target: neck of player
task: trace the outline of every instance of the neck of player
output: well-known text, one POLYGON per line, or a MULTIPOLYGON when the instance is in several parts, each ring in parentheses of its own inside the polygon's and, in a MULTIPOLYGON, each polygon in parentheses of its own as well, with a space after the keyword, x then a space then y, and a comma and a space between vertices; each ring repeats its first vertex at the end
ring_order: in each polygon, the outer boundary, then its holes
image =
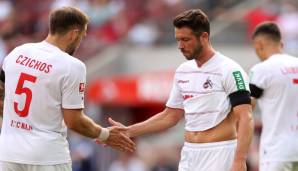
POLYGON ((208 45, 206 46, 208 47, 203 48, 202 51, 197 58, 196 61, 198 67, 203 67, 201 66, 205 63, 214 56, 215 52, 215 51, 212 46, 208 45))
POLYGON ((66 38, 56 35, 51 35, 49 34, 45 40, 47 42, 59 48, 60 50, 65 51, 66 51, 68 44, 66 40, 66 38))

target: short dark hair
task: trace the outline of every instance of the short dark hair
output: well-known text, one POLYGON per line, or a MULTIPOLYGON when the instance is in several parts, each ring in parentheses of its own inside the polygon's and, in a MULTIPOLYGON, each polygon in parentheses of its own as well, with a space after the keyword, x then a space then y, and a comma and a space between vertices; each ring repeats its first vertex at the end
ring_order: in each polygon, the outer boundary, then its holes
POLYGON ((63 34, 70 30, 70 29, 77 28, 81 30, 83 30, 86 25, 88 24, 89 20, 88 16, 78 9, 73 7, 63 7, 55 10, 50 13, 50 17, 49 28, 50 34, 63 34))
POLYGON ((187 27, 189 28, 193 31, 195 35, 199 35, 203 32, 207 32, 209 36, 210 34, 210 25, 208 17, 202 10, 198 9, 190 9, 192 10, 188 10, 181 13, 176 16, 173 21, 173 25, 177 28, 187 27))
POLYGON ((264 22, 256 26, 254 33, 253 31, 252 37, 253 39, 258 36, 260 35, 264 35, 266 36, 272 40, 276 42, 280 42, 281 40, 281 33, 279 28, 277 24, 273 22, 264 22))

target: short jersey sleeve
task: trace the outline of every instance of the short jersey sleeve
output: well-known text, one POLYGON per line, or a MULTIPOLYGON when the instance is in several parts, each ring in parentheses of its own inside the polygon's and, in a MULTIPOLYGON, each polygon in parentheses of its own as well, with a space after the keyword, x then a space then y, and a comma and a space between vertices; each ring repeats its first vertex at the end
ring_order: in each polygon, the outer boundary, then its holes
POLYGON ((266 82, 268 82, 266 78, 267 78, 265 74, 263 74, 267 72, 264 72, 264 67, 260 66, 262 65, 256 64, 258 65, 253 66, 250 71, 251 72, 249 72, 250 84, 254 85, 259 88, 264 89, 266 88, 268 83, 266 82))
POLYGON ((86 70, 85 65, 81 62, 76 62, 71 66, 70 67, 70 71, 64 79, 62 87, 62 107, 66 109, 79 109, 84 108, 84 92, 86 81, 86 70))
POLYGON ((224 75, 224 77, 223 86, 225 91, 229 97, 232 108, 233 107, 243 104, 251 104, 250 92, 249 87, 249 83, 247 74, 245 73, 241 67, 236 65, 237 66, 231 67, 230 67, 224 75))
POLYGON ((249 93, 249 82, 247 74, 244 71, 240 66, 235 66, 231 68, 224 74, 224 78, 223 85, 225 90, 228 95, 229 95, 238 91, 248 91, 249 93))
POLYGON ((174 108, 184 109, 183 105, 183 101, 184 101, 183 97, 179 89, 176 77, 176 74, 173 81, 173 84, 171 92, 168 100, 166 104, 167 107, 174 108))

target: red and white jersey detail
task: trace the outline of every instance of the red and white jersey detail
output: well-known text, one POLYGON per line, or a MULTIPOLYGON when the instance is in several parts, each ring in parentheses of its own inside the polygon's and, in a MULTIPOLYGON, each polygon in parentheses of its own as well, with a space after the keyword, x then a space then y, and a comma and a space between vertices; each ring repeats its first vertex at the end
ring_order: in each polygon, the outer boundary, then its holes
POLYGON ((250 72, 250 83, 255 85, 263 90, 263 94, 257 101, 261 111, 261 117, 263 126, 261 138, 260 153, 260 158, 261 162, 274 161, 298 161, 298 87, 298 58, 283 54, 275 54, 268 59, 255 65, 250 72))
POLYGON ((177 108, 184 109, 186 122, 185 129, 188 131, 203 131, 216 126, 224 119, 231 110, 230 100, 228 96, 233 92, 245 90, 249 91, 248 79, 247 75, 237 63, 216 51, 215 55, 200 67, 198 67, 196 61, 194 60, 187 61, 180 65, 176 71, 173 84, 172 90, 166 106, 172 108, 177 108))
POLYGON ((84 108, 84 89, 86 73, 85 65, 80 61, 64 52, 55 46, 44 41, 39 43, 35 43, 25 44, 14 49, 5 59, 3 65, 3 69, 5 72, 5 95, 3 117, 3 124, 0 139, 0 160, 2 161, 41 165, 58 164, 71 162, 68 143, 66 139, 67 129, 63 119, 62 108, 71 109, 75 109, 84 108))

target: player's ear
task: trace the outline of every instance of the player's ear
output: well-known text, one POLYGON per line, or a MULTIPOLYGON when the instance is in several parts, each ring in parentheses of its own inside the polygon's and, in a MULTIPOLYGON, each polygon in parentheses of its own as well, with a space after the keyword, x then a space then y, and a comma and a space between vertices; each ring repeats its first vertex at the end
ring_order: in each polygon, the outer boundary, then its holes
POLYGON ((209 34, 206 32, 202 32, 200 36, 201 41, 207 42, 206 41, 208 42, 209 40, 209 34))
POLYGON ((76 40, 80 33, 79 29, 78 29, 74 28, 76 29, 72 29, 67 33, 68 35, 69 41, 71 41, 71 42, 75 40, 76 40))

